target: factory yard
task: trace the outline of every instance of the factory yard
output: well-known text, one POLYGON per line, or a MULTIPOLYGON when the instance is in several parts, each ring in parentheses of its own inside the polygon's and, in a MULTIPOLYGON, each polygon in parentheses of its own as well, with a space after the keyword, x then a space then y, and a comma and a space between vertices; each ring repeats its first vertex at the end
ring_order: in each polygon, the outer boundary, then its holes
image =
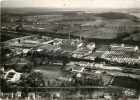
MULTIPOLYGON (((135 46, 123 44, 118 44, 102 45, 94 42, 90 42, 79 39, 73 39, 69 38, 69 39, 54 38, 47 36, 40 36, 35 35, 31 36, 27 36, 19 38, 12 39, 5 42, 3 46, 4 51, 7 51, 3 57, 4 64, 1 65, 1 70, 4 76, 4 78, 12 88, 15 84, 18 87, 23 87, 25 88, 23 83, 27 81, 27 87, 34 88, 38 88, 37 92, 45 91, 49 93, 54 93, 52 92, 48 92, 49 89, 55 91, 54 95, 60 93, 62 97, 66 97, 67 94, 61 91, 62 87, 66 92, 70 91, 74 91, 75 94, 70 94, 74 96, 79 94, 79 97, 84 98, 87 94, 87 98, 93 98, 97 96, 92 96, 98 93, 96 90, 102 91, 103 87, 104 89, 103 94, 98 94, 97 98, 103 97, 103 100, 108 96, 114 97, 112 95, 117 95, 115 91, 117 91, 119 96, 115 96, 118 98, 122 95, 125 95, 132 100, 138 96, 138 92, 140 81, 140 51, 138 45, 135 46), (85 94, 84 96, 81 89, 85 89, 85 94), (10 76, 14 74, 16 76, 10 76), (79 90, 74 90, 77 88, 79 90), (83 97, 80 96, 83 95, 83 97)), ((34 92, 31 89, 30 92, 34 92)))

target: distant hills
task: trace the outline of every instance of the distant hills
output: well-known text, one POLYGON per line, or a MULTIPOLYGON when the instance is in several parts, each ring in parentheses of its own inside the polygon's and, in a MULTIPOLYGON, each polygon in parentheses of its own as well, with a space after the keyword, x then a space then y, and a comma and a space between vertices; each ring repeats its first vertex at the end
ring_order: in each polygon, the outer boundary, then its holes
POLYGON ((113 27, 114 26, 118 26, 115 28, 111 30, 117 31, 118 36, 115 38, 119 37, 119 39, 133 41, 140 41, 140 18, 136 17, 136 16, 125 13, 121 13, 117 12, 118 13, 114 12, 109 12, 105 13, 96 14, 96 16, 101 17, 102 17, 104 21, 107 20, 108 20, 107 24, 106 22, 107 27, 109 25, 113 27), (111 20, 112 22, 108 21, 111 20), (119 31, 118 29, 119 27, 119 31))
MULTIPOLYGON (((99 13, 93 12, 88 13, 84 11, 68 11, 50 10, 48 9, 47 11, 43 10, 40 15, 38 9, 37 13, 32 9, 30 9, 27 14, 24 8, 23 12, 16 14, 15 10, 13 16, 11 12, 7 11, 8 13, 9 14, 4 13, 2 18, 6 18, 5 16, 7 16, 7 18, 6 23, 3 19, 2 21, 2 25, 9 26, 13 27, 14 26, 20 25, 22 27, 21 29, 29 31, 44 32, 51 32, 57 34, 69 34, 77 36, 81 35, 81 36, 86 38, 101 39, 111 39, 123 41, 131 41, 136 42, 140 41, 140 18, 139 18, 135 16, 128 13, 123 13, 118 11, 116 12, 111 12, 113 11, 99 13), (12 22, 10 22, 11 20, 12 18, 12 22), (9 22, 7 21, 8 19, 9 21, 9 22), (28 13, 31 12, 33 13, 28 13)), ((138 15, 138 10, 137 13, 138 15)))
POLYGON ((129 19, 136 20, 138 18, 136 16, 127 14, 127 13, 113 12, 104 12, 106 13, 102 13, 96 14, 96 16, 101 17, 105 19, 129 19))

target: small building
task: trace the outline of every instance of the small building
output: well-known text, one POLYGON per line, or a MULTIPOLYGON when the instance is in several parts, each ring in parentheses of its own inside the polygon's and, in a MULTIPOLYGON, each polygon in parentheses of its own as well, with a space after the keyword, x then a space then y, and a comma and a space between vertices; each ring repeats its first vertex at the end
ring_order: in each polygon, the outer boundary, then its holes
POLYGON ((5 79, 9 82, 14 83, 20 80, 21 76, 22 73, 17 72, 13 69, 9 70, 8 70, 5 75, 4 78, 5 79))

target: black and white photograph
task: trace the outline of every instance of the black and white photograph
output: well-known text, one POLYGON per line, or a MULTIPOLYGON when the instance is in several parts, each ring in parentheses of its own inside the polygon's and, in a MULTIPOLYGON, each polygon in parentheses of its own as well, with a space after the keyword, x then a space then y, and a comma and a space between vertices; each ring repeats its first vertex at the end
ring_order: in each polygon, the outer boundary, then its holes
POLYGON ((140 0, 0 0, 0 100, 140 100, 140 0))

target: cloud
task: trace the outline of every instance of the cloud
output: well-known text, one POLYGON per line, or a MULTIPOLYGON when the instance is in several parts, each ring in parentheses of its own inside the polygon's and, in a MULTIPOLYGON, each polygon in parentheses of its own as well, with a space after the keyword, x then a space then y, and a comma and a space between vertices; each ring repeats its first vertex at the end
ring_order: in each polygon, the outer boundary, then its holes
POLYGON ((1 6, 4 7, 32 7, 33 5, 33 0, 4 0, 1 2, 1 6))

